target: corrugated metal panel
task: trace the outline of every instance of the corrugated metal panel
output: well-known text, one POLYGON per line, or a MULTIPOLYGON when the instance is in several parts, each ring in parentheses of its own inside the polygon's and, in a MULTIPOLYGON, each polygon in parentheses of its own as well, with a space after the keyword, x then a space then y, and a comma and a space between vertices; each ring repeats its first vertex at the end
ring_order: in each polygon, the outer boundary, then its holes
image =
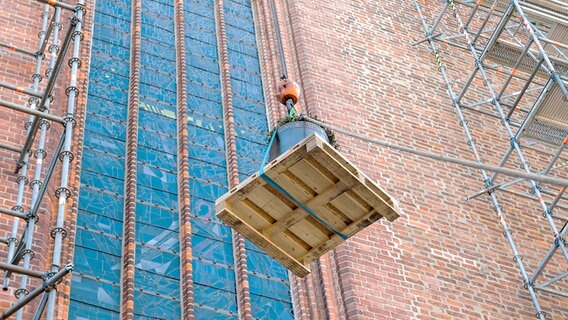
MULTIPOLYGON (((543 99, 541 105, 539 106, 534 118, 528 126, 525 132, 526 135, 534 139, 544 142, 556 145, 560 144, 568 134, 568 101, 564 99, 564 96, 558 84, 554 84, 548 92, 543 92, 543 99)), ((568 83, 565 82, 565 86, 568 86, 568 83)))

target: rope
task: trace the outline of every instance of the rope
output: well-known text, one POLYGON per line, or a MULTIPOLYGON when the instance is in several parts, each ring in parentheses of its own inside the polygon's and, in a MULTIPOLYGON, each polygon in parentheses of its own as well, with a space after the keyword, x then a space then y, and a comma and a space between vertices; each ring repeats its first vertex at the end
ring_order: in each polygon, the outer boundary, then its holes
POLYGON ((322 218, 317 215, 317 214, 304 204, 294 197, 277 183, 272 179, 265 174, 264 168, 268 160, 269 154, 278 130, 275 130, 272 135, 269 144, 267 148, 262 162, 259 171, 261 178, 265 180, 268 184, 276 189, 280 193, 288 198, 327 228, 331 230, 343 240, 347 240, 349 238, 343 234, 322 218))
POLYGON ((540 175, 506 168, 489 164, 444 156, 430 152, 411 148, 397 145, 382 141, 370 138, 366 136, 355 133, 339 127, 323 123, 317 120, 308 117, 304 117, 304 120, 311 122, 325 128, 371 143, 387 148, 404 152, 444 162, 452 163, 468 167, 490 171, 518 178, 520 178, 558 185, 568 187, 568 179, 540 175))

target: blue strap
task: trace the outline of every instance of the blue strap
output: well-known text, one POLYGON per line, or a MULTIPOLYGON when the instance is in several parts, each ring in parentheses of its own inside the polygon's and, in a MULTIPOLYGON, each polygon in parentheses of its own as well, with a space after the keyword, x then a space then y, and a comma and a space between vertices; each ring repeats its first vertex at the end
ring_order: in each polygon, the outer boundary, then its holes
POLYGON ((261 165, 259 171, 261 178, 265 180, 269 185, 273 187, 282 194, 291 200, 319 222, 326 227, 331 230, 341 238, 345 240, 349 239, 339 231, 332 226, 327 222, 321 218, 307 206, 299 201, 283 188, 272 179, 265 174, 264 168, 268 159, 270 150, 276 136, 277 130, 275 130, 272 135, 269 144, 267 148, 261 165))

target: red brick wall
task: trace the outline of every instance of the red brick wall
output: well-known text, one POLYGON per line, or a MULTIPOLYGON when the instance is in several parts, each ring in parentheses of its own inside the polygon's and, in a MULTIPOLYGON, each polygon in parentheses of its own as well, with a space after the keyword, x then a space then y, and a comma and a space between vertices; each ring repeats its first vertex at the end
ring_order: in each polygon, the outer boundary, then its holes
MULTIPOLYGON (((371 226, 312 265, 312 275, 304 279, 293 279, 297 316, 301 319, 532 319, 536 313, 513 258, 511 249, 502 234, 502 228, 487 195, 466 203, 465 197, 484 188, 480 171, 388 150, 339 134, 341 152, 400 201, 404 214, 393 223, 382 221, 371 226)), ((295 80, 303 86, 305 108, 327 122, 380 140, 470 160, 474 159, 430 50, 425 43, 412 48, 412 42, 423 37, 424 32, 412 1, 311 1, 277 0, 284 29, 288 63, 294 67, 295 80)), ((538 203, 504 193, 497 193, 529 274, 533 271, 554 240, 538 203)), ((465 111, 482 157, 488 163, 497 163, 510 143, 499 120, 465 111)), ((439 43, 453 83, 453 89, 458 92, 474 64, 469 52, 439 43)), ((540 302, 551 319, 568 318, 568 305, 560 303, 547 293, 540 293, 540 302)), ((265 73, 272 80, 276 54, 270 43, 261 48, 261 56, 269 55, 272 59, 264 60, 265 73)), ((442 5, 422 1, 429 23, 433 21, 442 5)), ((558 255, 551 263, 549 271, 565 272, 566 261, 558 255)), ((534 170, 547 166, 542 158, 528 152, 534 170)), ((257 16, 267 19, 265 0, 257 7, 257 16)), ((448 13, 445 19, 448 28, 455 28, 454 18, 448 13)), ((480 81, 476 81, 477 90, 472 93, 486 94, 480 81)), ((518 169, 518 158, 512 157, 509 167, 518 169)), ((516 189, 525 192, 530 184, 524 183, 516 189)), ((493 82, 503 76, 491 76, 493 82)), ((271 38, 269 33, 261 41, 271 38)))
MULTIPOLYGON (((10 43, 16 46, 34 52, 38 50, 39 44, 38 34, 41 29, 42 15, 44 5, 33 1, 10 1, 0 0, 0 41, 10 43)), ((53 226, 52 214, 54 214, 53 206, 54 192, 59 184, 60 164, 58 165, 39 212, 39 221, 35 229, 33 248, 35 255, 31 262, 31 269, 43 272, 50 268, 52 239, 49 232, 53 226)), ((6 82, 30 89, 33 83, 32 77, 36 68, 36 58, 0 47, 0 81, 6 82)), ((0 149, 0 207, 10 209, 15 205, 18 185, 14 172, 17 154, 13 152, 0 149)), ((26 136, 25 124, 30 116, 0 107, 0 142, 22 148, 26 136)), ((65 62, 54 92, 54 102, 50 108, 50 113, 61 116, 67 105, 64 91, 68 82, 68 68, 65 62)), ((46 134, 46 147, 47 155, 43 163, 42 181, 63 128, 60 124, 52 123, 46 134)), ((20 284, 20 277, 12 276, 9 291, 0 291, 0 308, 2 312, 15 301, 14 293, 20 284)), ((18 104, 27 106, 28 96, 9 90, 0 88, 0 99, 18 104)), ((0 237, 8 237, 12 228, 13 218, 6 215, 0 215, 0 237)), ((50 56, 47 49, 41 72, 43 79, 40 83, 39 92, 43 92, 47 83, 46 70, 49 66, 50 56)), ((22 206, 26 212, 30 210, 31 202, 31 184, 25 186, 25 194, 22 206)), ((61 18, 64 27, 59 33, 60 45, 67 29, 69 16, 68 12, 63 12, 61 18)), ((37 305, 37 299, 24 309, 24 319, 31 319, 37 305)), ((37 158, 30 157, 30 166, 27 173, 27 178, 32 181, 37 158)), ((7 250, 8 246, 0 243, 0 261, 6 262, 7 250)), ((28 286, 30 291, 42 283, 39 279, 31 279, 28 286)), ((31 151, 37 150, 39 132, 31 151)), ((20 221, 20 237, 26 221, 20 221)), ((50 8, 50 19, 54 9, 50 8)))

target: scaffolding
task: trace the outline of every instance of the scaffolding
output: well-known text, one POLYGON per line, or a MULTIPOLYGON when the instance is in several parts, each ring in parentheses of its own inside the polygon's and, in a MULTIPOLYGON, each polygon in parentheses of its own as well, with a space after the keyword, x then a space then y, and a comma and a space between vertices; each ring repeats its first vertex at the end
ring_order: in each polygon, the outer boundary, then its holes
MULTIPOLYGON (((561 0, 476 0, 453 0, 435 1, 428 5, 438 13, 432 17, 434 23, 428 24, 424 8, 415 0, 414 4, 426 37, 417 41, 413 45, 426 43, 434 56, 459 121, 476 161, 481 164, 485 162, 479 150, 480 144, 476 140, 465 113, 475 113, 500 120, 505 135, 509 142, 497 166, 504 168, 516 160, 523 171, 544 177, 553 175, 568 165, 562 155, 568 143, 568 2, 561 0), (447 48, 454 47, 468 51, 473 59, 473 70, 460 86, 461 91, 454 90, 456 82, 450 78, 441 47, 447 48), (535 173, 527 161, 527 152, 539 162, 541 169, 535 173)), ((471 200, 483 195, 487 195, 502 227, 504 235, 511 248, 514 260, 520 272, 524 287, 528 291, 538 319, 546 319, 546 314, 540 300, 542 294, 567 298, 568 293, 562 286, 568 278, 568 273, 565 267, 568 260, 568 244, 565 238, 568 228, 568 218, 557 213, 568 208, 561 203, 565 198, 566 185, 555 191, 536 180, 523 178, 498 181, 498 172, 481 169, 483 189, 465 199, 471 200), (504 192, 532 200, 537 203, 543 215, 542 221, 550 228, 553 241, 531 273, 523 259, 505 213, 500 192, 504 192), (529 192, 518 192, 509 187, 529 182, 529 192), (551 265, 555 256, 563 262, 561 266, 551 265)))
POLYGON ((0 310, 0 319, 6 319, 15 314, 18 320, 23 319, 23 307, 41 295, 33 319, 54 319, 57 294, 57 284, 72 271, 73 265, 62 265, 61 257, 62 243, 67 234, 64 223, 67 201, 72 195, 68 185, 70 164, 74 157, 72 150, 72 136, 75 123, 74 110, 79 91, 77 87, 77 72, 81 65, 80 54, 80 45, 83 38, 82 29, 82 20, 85 13, 84 0, 79 0, 76 6, 53 0, 36 0, 44 6, 41 15, 41 26, 37 51, 21 48, 7 42, 0 41, 0 50, 10 50, 35 62, 35 72, 32 76, 32 89, 24 88, 8 83, 0 82, 0 87, 17 95, 30 96, 27 105, 21 105, 6 100, 4 95, 0 96, 0 107, 9 109, 29 115, 28 123, 23 124, 26 133, 21 146, 1 143, 0 148, 6 150, 15 155, 16 163, 14 172, 17 183, 17 191, 15 205, 9 209, 0 207, 0 214, 13 217, 12 227, 8 237, 1 239, 1 244, 7 246, 5 262, 0 262, 0 269, 4 270, 2 287, 5 292, 11 287, 17 288, 14 292, 17 301, 5 310, 0 310), (56 203, 55 223, 49 233, 53 239, 51 266, 47 271, 32 270, 34 234, 39 218, 39 209, 46 200, 48 187, 56 172, 61 177, 53 199, 56 203), (67 102, 54 92, 66 61, 69 68, 69 81, 65 91, 67 102), (49 150, 48 130, 53 124, 62 126, 61 132, 54 150, 49 150), (61 116, 53 114, 55 102, 67 108, 61 116), (30 278, 41 279, 40 285, 30 288, 30 278), (49 165, 44 169, 44 163, 49 153, 51 156, 49 165), (45 86, 39 86, 43 79, 42 70, 47 78, 45 86), (25 188, 29 183, 31 191, 28 197, 25 188))

